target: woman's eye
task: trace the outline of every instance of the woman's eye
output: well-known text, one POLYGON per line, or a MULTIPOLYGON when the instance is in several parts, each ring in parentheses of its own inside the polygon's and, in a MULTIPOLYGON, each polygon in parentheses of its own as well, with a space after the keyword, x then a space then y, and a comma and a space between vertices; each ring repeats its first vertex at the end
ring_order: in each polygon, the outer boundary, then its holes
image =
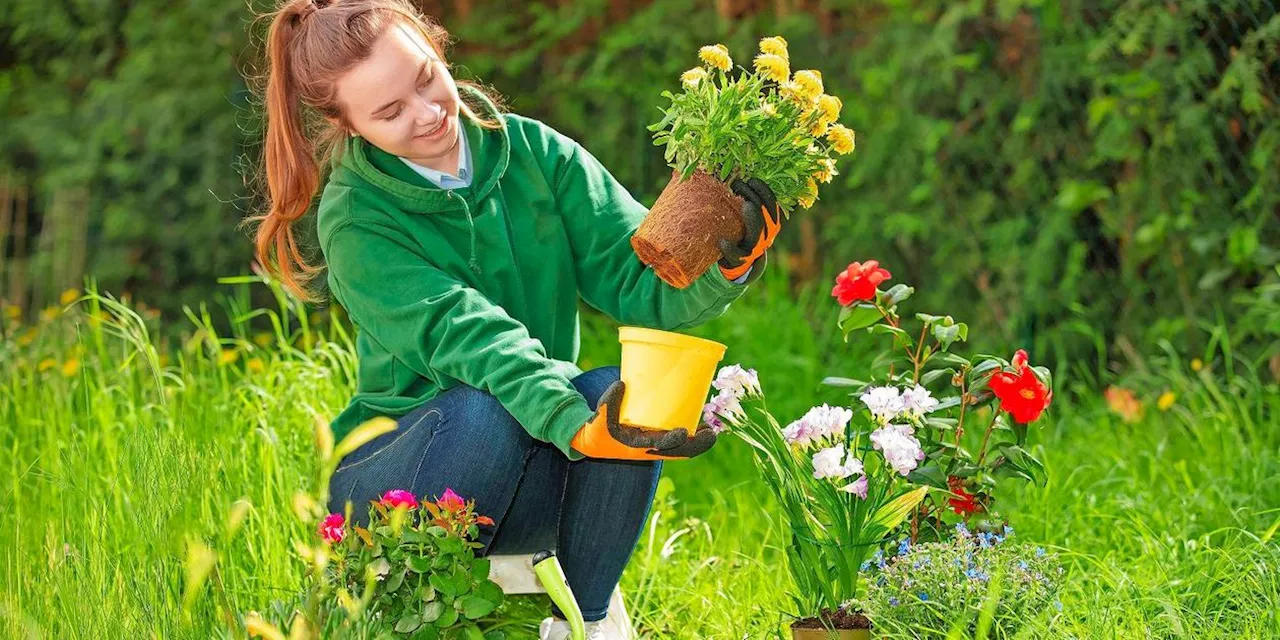
POLYGON ((402 109, 398 109, 393 113, 383 119, 388 121, 396 119, 402 113, 402 109))

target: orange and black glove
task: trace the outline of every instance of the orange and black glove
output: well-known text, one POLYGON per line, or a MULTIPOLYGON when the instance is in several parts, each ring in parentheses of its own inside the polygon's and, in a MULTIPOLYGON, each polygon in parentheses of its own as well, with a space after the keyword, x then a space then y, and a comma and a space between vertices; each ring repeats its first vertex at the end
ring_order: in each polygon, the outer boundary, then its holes
POLYGON ((771 247, 780 229, 781 219, 775 196, 766 183, 756 178, 749 178, 745 181, 735 178, 729 185, 730 189, 745 200, 741 211, 745 232, 743 238, 737 244, 728 239, 720 239, 721 256, 719 266, 726 279, 736 280, 748 272, 753 264, 771 247))
POLYGON ((595 413, 571 440, 571 448, 588 457, 627 460, 649 460, 690 458, 708 451, 717 439, 715 433, 706 425, 699 425, 692 437, 683 429, 662 430, 639 427, 619 423, 620 406, 626 385, 621 381, 616 381, 602 394, 595 413))

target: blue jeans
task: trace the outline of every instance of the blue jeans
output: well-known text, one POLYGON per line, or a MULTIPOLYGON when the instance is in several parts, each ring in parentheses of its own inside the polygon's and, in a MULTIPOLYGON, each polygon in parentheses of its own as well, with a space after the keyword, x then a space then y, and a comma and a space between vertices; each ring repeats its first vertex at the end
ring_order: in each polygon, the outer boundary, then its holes
MULTIPOLYGON (((493 395, 465 385, 449 389, 398 420, 398 428, 363 445, 343 459, 330 481, 330 512, 343 512, 346 500, 352 501, 354 522, 368 524, 368 504, 390 489, 406 489, 419 498, 441 496, 447 487, 476 504, 476 513, 493 518, 495 527, 481 527, 479 554, 520 554, 555 548, 586 621, 604 619, 610 598, 637 543, 648 516, 663 461, 624 461, 587 458, 572 462, 551 444, 534 440, 493 395)), ((571 382, 593 408, 606 388, 619 379, 618 367, 603 367, 583 373, 571 382)), ((553 613, 563 619, 563 613, 553 606, 553 613)))

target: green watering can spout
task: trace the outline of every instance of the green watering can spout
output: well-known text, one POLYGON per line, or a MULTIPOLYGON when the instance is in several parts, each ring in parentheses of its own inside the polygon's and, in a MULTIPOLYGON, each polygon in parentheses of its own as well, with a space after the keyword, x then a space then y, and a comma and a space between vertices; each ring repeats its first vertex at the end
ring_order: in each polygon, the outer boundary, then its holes
POLYGON ((532 561, 534 572, 552 600, 566 617, 570 626, 571 640, 585 640, 585 624, 581 611, 569 585, 558 559, 552 551, 544 550, 534 554, 532 561))

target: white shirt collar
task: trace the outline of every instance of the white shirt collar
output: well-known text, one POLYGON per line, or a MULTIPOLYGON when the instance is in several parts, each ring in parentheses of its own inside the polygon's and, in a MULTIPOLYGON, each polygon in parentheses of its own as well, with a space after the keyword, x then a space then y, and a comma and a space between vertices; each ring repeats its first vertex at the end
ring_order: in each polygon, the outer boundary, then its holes
POLYGON ((441 188, 450 189, 469 186, 471 182, 472 165, 464 127, 459 124, 458 129, 459 159, 458 175, 453 175, 417 164, 403 157, 399 157, 402 161, 432 183, 441 188))

